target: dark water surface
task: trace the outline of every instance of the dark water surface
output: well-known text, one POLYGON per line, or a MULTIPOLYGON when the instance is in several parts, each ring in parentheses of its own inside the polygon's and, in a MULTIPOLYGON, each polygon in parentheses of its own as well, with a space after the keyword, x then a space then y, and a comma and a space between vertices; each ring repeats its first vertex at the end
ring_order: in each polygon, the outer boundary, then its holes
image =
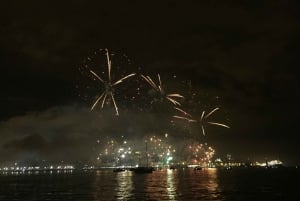
POLYGON ((259 200, 271 201, 276 200, 300 200, 299 169, 292 169, 285 168, 281 169, 238 169, 228 170, 206 169, 195 171, 191 169, 165 170, 154 171, 152 174, 135 174, 130 171, 115 173, 111 170, 102 170, 83 172, 83 171, 43 173, 26 173, 24 174, 0 173, 0 200, 4 200, 11 201, 16 200, 20 201, 33 200, 39 201, 48 200, 61 200, 65 201, 72 200, 85 201, 108 200, 216 200, 227 200, 231 201, 242 200, 254 201, 259 200))

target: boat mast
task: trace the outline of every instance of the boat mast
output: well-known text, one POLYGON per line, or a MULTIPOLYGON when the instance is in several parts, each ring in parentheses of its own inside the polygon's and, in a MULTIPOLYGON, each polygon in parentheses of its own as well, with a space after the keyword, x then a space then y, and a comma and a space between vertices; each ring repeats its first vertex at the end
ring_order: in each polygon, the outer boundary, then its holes
POLYGON ((145 142, 146 154, 147 166, 145 167, 148 167, 148 157, 147 144, 147 140, 145 140, 145 142))

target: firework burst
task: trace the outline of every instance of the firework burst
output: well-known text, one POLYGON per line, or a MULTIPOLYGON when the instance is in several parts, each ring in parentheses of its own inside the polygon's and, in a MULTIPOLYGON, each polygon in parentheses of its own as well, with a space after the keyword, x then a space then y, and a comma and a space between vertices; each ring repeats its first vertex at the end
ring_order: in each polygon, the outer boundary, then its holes
POLYGON ((159 74, 158 75, 158 84, 156 84, 150 76, 141 75, 142 78, 159 94, 161 98, 159 99, 163 100, 166 99, 172 103, 173 105, 178 106, 176 105, 181 105, 179 101, 175 99, 178 98, 182 99, 185 98, 181 95, 177 93, 166 94, 164 88, 163 89, 161 78, 159 74))
POLYGON ((132 73, 127 75, 116 81, 112 81, 111 75, 112 63, 109 56, 110 55, 108 49, 105 49, 105 52, 107 64, 107 78, 106 80, 104 79, 95 72, 93 70, 89 69, 89 72, 95 80, 97 80, 101 86, 104 86, 104 90, 100 91, 100 92, 93 104, 91 108, 91 110, 94 110, 97 105, 100 104, 101 106, 101 108, 103 108, 106 101, 108 99, 112 100, 115 110, 117 117, 119 114, 118 108, 114 95, 114 88, 121 83, 127 79, 135 75, 135 73, 132 73))
POLYGON ((231 128, 230 127, 224 124, 216 122, 212 122, 207 120, 208 118, 209 117, 215 112, 220 109, 218 107, 212 110, 212 111, 205 115, 205 111, 202 112, 200 120, 197 122, 200 122, 202 131, 202 134, 205 135, 205 131, 204 126, 206 123, 209 124, 223 127, 227 128, 231 128))
POLYGON ((188 161, 187 161, 188 163, 200 165, 205 167, 206 166, 210 163, 215 153, 215 151, 212 147, 207 145, 207 143, 202 144, 202 143, 193 142, 189 142, 186 147, 184 151, 187 157, 188 161))
POLYGON ((206 132, 205 131, 205 124, 207 124, 224 127, 226 128, 230 128, 230 127, 222 123, 214 122, 208 120, 209 117, 219 109, 218 107, 214 109, 208 113, 207 112, 207 115, 205 111, 203 111, 199 120, 197 120, 193 119, 191 115, 188 113, 179 108, 175 107, 175 109, 181 113, 181 117, 180 115, 175 115, 172 117, 179 119, 185 120, 189 122, 199 122, 201 126, 202 133, 205 137, 206 132))

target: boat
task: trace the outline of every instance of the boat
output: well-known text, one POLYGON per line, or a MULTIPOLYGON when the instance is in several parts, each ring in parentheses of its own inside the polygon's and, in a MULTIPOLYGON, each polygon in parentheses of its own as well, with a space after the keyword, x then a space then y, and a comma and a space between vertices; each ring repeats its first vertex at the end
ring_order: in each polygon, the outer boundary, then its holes
POLYGON ((139 166, 131 169, 132 172, 133 170, 133 172, 138 174, 147 173, 151 173, 155 170, 154 169, 153 167, 149 167, 148 153, 147 148, 147 141, 145 141, 146 149, 146 156, 147 162, 146 167, 142 166, 139 166))
POLYGON ((127 170, 124 168, 116 168, 112 170, 114 171, 112 172, 123 172, 127 170))
POLYGON ((170 166, 169 169, 171 170, 175 170, 177 168, 174 166, 170 166))
POLYGON ((198 166, 194 167, 194 169, 195 171, 200 170, 202 170, 202 167, 201 166, 198 166))
POLYGON ((153 167, 135 167, 137 168, 132 168, 132 171, 135 173, 141 174, 142 173, 151 173, 155 170, 154 169, 153 167))

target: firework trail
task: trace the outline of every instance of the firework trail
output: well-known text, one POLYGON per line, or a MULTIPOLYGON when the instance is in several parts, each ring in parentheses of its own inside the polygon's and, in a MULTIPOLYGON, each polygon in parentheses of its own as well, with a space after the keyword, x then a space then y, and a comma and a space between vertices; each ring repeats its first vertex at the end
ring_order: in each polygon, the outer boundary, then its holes
POLYGON ((176 106, 178 105, 182 105, 175 99, 178 98, 185 98, 181 95, 176 93, 170 94, 166 94, 163 88, 161 79, 159 74, 158 73, 158 78, 159 84, 157 84, 152 80, 150 76, 146 76, 142 75, 141 76, 148 84, 164 98, 166 99, 176 106))
POLYGON ((191 115, 183 110, 177 107, 174 107, 174 109, 182 113, 184 116, 175 115, 172 117, 179 119, 187 120, 189 122, 195 122, 195 120, 193 120, 191 115))
POLYGON ((100 96, 99 94, 96 100, 93 104, 91 108, 92 111, 100 102, 101 104, 101 108, 105 107, 104 106, 104 104, 107 99, 107 98, 111 98, 113 105, 115 109, 117 117, 119 114, 118 107, 115 100, 114 95, 114 87, 119 84, 123 82, 125 80, 135 75, 135 73, 134 73, 127 75, 120 79, 114 82, 112 81, 111 77, 111 73, 112 63, 109 57, 109 54, 108 49, 105 49, 106 58, 107 62, 108 73, 107 77, 109 78, 106 80, 105 80, 98 75, 98 74, 91 70, 88 71, 91 73, 103 86, 104 84, 105 90, 103 91, 101 91, 100 96))
POLYGON ((212 110, 212 111, 205 115, 205 111, 203 111, 200 119, 200 122, 203 135, 205 135, 205 133, 204 124, 207 123, 213 125, 219 126, 227 128, 231 128, 230 127, 224 124, 215 122, 207 121, 207 118, 211 116, 212 114, 218 110, 220 109, 218 107, 212 110))
POLYGON ((199 122, 201 126, 202 133, 205 137, 205 129, 204 125, 207 123, 208 124, 219 126, 227 128, 231 128, 230 127, 224 124, 216 122, 208 121, 207 122, 208 117, 209 117, 219 109, 218 107, 214 109, 207 114, 204 114, 207 112, 203 111, 201 115, 200 120, 198 120, 192 119, 192 116, 186 112, 180 109, 175 107, 175 109, 183 114, 184 116, 175 115, 172 117, 179 119, 185 120, 189 122, 199 122))

